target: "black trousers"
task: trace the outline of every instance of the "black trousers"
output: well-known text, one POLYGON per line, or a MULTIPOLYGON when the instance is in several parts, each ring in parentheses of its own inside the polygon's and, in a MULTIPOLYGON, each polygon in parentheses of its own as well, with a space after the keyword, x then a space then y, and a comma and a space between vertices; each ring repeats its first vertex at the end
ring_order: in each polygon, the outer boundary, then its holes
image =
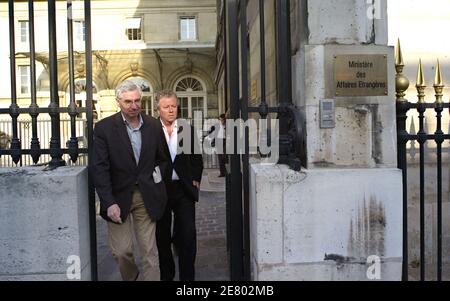
POLYGON ((197 247, 196 238, 195 211, 195 202, 186 196, 180 181, 173 181, 167 184, 168 201, 165 212, 162 218, 157 224, 156 234, 161 276, 161 280, 166 281, 170 281, 174 279, 175 273, 175 265, 171 245, 173 241, 178 256, 179 276, 180 281, 195 281, 195 260, 197 247), (172 233, 172 211, 173 213, 174 224, 172 233))
POLYGON ((222 145, 222 149, 218 148, 219 152, 218 157, 220 171, 220 175, 223 176, 225 176, 227 172, 226 170, 227 156, 225 152, 226 148, 226 140, 217 138, 216 141, 217 145, 221 144, 222 145))

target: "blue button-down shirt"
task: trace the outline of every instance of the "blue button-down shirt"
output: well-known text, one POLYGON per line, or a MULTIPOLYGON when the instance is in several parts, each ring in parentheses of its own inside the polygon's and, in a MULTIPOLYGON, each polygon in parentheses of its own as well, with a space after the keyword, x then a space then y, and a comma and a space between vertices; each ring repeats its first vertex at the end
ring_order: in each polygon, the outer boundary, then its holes
POLYGON ((137 128, 133 128, 128 122, 122 114, 122 117, 126 126, 126 127, 133 151, 136 162, 137 165, 139 162, 140 155, 142 143, 141 131, 140 131, 143 124, 143 120, 141 115, 139 115, 139 119, 140 123, 138 127, 137 128))

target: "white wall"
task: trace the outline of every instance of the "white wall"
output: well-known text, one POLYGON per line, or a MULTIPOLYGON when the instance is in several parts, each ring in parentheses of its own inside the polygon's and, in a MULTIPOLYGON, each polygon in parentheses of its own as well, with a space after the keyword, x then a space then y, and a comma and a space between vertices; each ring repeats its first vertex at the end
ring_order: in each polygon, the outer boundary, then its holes
POLYGON ((253 280, 306 280, 310 281, 341 280, 372 280, 367 277, 367 271, 370 265, 366 260, 371 256, 378 256, 382 262, 380 280, 401 280, 402 234, 402 217, 400 213, 402 208, 401 171, 396 169, 338 169, 304 170, 300 173, 290 170, 285 166, 266 166, 254 164, 251 167, 251 213, 251 255, 253 280), (343 261, 328 259, 333 254, 338 256, 343 261))
POLYGON ((66 263, 70 256, 76 255, 80 260, 79 269, 81 280, 90 280, 90 261, 89 218, 87 168, 83 167, 62 167, 52 171, 44 171, 42 167, 30 167, 18 169, 0 168, 0 193, 1 197, 0 224, 0 281, 19 280, 68 280, 67 273, 71 264, 66 263))

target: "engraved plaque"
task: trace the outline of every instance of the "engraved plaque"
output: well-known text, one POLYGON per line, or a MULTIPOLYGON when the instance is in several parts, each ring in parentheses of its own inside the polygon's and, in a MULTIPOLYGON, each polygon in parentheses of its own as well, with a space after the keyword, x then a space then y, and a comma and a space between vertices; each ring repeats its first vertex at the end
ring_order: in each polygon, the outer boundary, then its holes
POLYGON ((336 97, 345 96, 384 96, 388 95, 387 56, 382 54, 380 55, 338 55, 334 56, 334 93, 336 97))

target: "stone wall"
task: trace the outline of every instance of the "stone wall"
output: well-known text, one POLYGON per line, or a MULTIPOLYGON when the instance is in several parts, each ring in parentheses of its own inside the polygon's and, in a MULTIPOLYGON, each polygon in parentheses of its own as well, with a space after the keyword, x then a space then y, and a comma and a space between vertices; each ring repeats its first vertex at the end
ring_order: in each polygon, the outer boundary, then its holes
POLYGON ((0 280, 68 280, 67 271, 73 278, 78 271, 80 280, 91 280, 90 251, 89 220, 89 210, 87 168, 75 167, 62 167, 52 171, 44 171, 42 167, 27 167, 29 168, 0 169, 0 280), (79 259, 79 267, 72 266, 79 259))
POLYGON ((265 166, 254 164, 251 170, 251 215, 252 275, 255 280, 369 280, 367 273, 371 265, 367 261, 370 256, 376 256, 381 260, 380 280, 400 280, 402 261, 402 218, 400 214, 402 206, 401 197, 401 171, 394 169, 353 169, 341 170, 337 169, 305 170, 300 173, 293 172, 284 166, 265 166))
POLYGON ((374 1, 380 6, 372 7, 373 2, 352 0, 312 1, 299 0, 291 7, 292 45, 293 101, 305 119, 305 134, 307 158, 302 172, 293 172, 285 166, 253 164, 251 172, 251 251, 252 279, 260 280, 401 280, 402 262, 402 196, 401 173, 397 168, 394 63, 393 47, 387 47, 387 16, 386 1, 374 1), (334 57, 341 55, 375 55, 386 57, 387 85, 386 95, 374 96, 342 97, 334 93, 334 57), (322 100, 333 101, 335 106, 334 128, 321 128, 320 117, 320 104, 322 100), (374 258, 379 259, 379 277, 369 276, 374 258))

